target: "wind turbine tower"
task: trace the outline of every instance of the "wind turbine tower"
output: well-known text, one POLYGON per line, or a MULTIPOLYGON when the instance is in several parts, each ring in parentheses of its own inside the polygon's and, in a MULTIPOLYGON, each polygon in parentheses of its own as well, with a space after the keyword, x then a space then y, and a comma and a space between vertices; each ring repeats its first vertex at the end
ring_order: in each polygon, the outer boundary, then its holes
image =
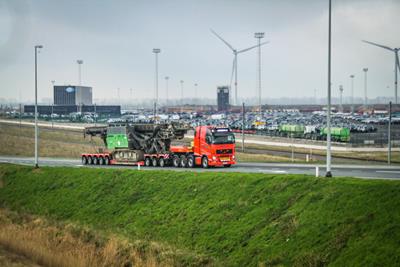
POLYGON ((393 48, 375 43, 363 40, 363 42, 368 43, 368 44, 383 48, 384 49, 394 52, 395 61, 394 72, 394 86, 395 100, 395 104, 398 104, 398 90, 397 92, 398 84, 398 72, 400 72, 400 68, 399 57, 398 53, 399 53, 400 48, 393 48))
POLYGON ((268 41, 266 42, 260 43, 254 46, 240 50, 239 51, 236 49, 219 35, 214 31, 215 30, 210 29, 211 32, 226 45, 232 50, 234 56, 232 68, 232 72, 230 82, 230 89, 232 84, 233 75, 235 75, 235 88, 234 101, 234 105, 237 105, 238 103, 238 97, 237 92, 238 94, 237 77, 238 76, 237 69, 237 55, 241 53, 243 53, 260 46, 268 43, 268 41))

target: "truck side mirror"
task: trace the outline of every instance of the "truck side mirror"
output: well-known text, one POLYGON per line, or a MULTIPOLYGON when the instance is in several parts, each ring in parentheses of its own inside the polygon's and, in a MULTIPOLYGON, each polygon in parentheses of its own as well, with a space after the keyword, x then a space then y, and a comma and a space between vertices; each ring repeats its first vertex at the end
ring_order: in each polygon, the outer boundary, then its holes
POLYGON ((207 144, 211 144, 211 136, 210 135, 206 135, 206 142, 207 144))

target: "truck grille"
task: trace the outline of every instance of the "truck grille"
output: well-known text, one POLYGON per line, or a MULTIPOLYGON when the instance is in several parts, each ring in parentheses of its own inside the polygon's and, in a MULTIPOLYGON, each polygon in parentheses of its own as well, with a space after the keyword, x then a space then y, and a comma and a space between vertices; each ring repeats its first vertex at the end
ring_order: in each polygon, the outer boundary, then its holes
POLYGON ((232 154, 232 149, 220 149, 216 150, 216 153, 219 154, 232 154))

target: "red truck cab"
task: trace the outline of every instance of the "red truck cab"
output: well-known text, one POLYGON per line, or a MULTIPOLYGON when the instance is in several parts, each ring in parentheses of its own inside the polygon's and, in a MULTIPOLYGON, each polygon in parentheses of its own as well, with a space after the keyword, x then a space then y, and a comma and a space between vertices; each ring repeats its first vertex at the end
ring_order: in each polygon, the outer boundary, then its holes
POLYGON ((235 154, 235 137, 233 133, 230 129, 225 127, 207 126, 197 126, 194 131, 193 148, 193 152, 195 159, 195 164, 200 165, 205 168, 209 166, 220 166, 229 167, 236 163, 235 154))

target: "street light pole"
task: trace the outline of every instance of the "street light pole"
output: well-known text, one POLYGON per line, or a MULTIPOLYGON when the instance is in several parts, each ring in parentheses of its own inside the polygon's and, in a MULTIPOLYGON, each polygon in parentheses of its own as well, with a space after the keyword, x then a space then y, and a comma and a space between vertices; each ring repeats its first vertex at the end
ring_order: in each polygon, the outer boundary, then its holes
POLYGON ((158 103, 158 54, 162 51, 159 49, 154 47, 153 52, 155 55, 155 94, 154 109, 154 114, 157 115, 158 103))
POLYGON ((79 83, 80 87, 82 85, 81 76, 81 65, 83 64, 83 60, 77 60, 78 68, 78 73, 79 83))
POLYGON ((327 114, 327 144, 326 165, 326 177, 332 177, 331 166, 331 0, 329 0, 329 12, 328 33, 328 94, 327 99, 328 97, 327 114))
POLYGON ((354 75, 350 75, 351 81, 351 113, 354 114, 354 77, 355 77, 354 75))
POLYGON ((340 96, 340 111, 343 112, 343 92, 344 90, 342 85, 339 86, 340 96))
POLYGON ((194 97, 195 95, 194 100, 194 104, 198 103, 197 102, 197 88, 198 84, 196 82, 194 85, 195 86, 195 90, 194 94, 195 92, 194 97))
POLYGON ((37 54, 39 50, 40 49, 44 47, 41 45, 37 45, 33 48, 35 48, 35 168, 37 168, 39 167, 38 162, 38 130, 37 119, 38 115, 37 106, 37 54))
POLYGON ((254 37, 258 39, 258 99, 260 118, 261 116, 262 111, 261 109, 262 105, 261 104, 261 44, 261 39, 264 38, 264 32, 256 32, 254 35, 254 37))
POLYGON ((363 68, 364 74, 364 107, 367 107, 368 103, 367 98, 367 76, 368 68, 363 68))
POLYGON ((181 88, 181 105, 183 105, 183 85, 184 81, 182 80, 180 80, 181 88))
POLYGON ((167 76, 165 77, 166 83, 166 105, 168 108, 169 96, 169 88, 168 84, 169 76, 167 76))

